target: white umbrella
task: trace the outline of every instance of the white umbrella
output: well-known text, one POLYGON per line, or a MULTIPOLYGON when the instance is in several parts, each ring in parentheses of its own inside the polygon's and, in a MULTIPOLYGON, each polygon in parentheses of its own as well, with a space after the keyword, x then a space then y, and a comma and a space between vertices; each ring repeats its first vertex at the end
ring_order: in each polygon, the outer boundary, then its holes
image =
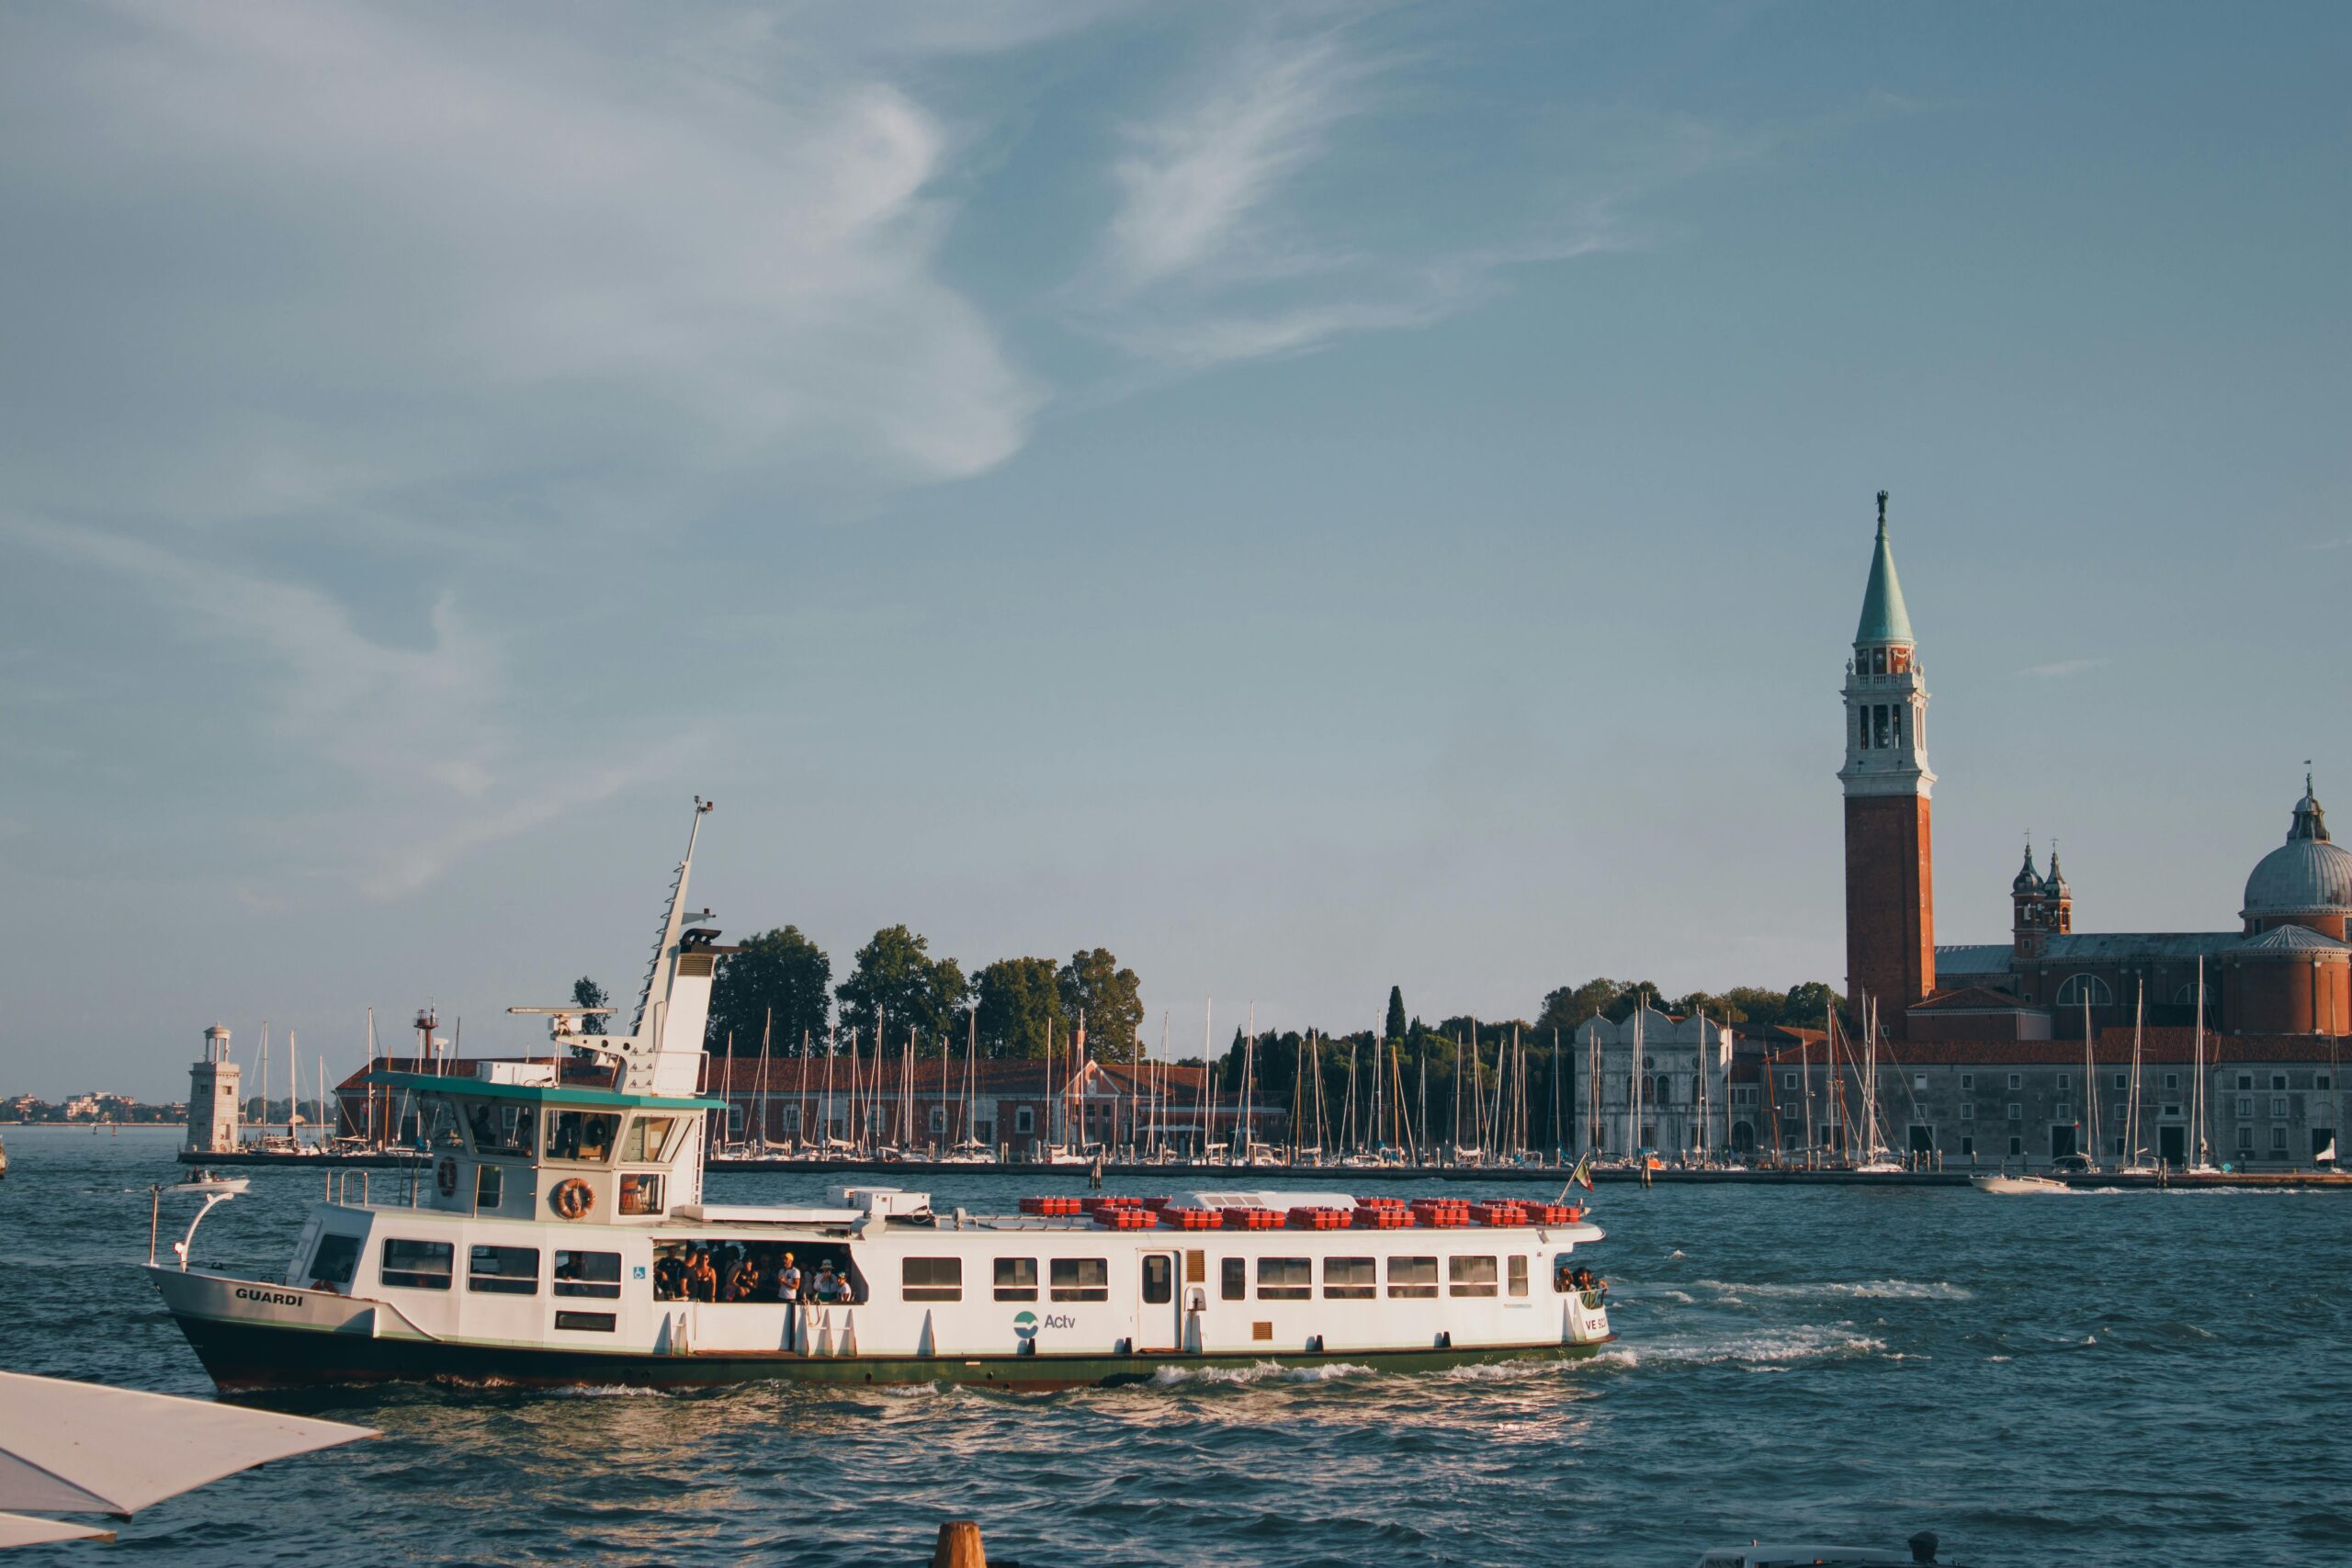
POLYGON ((264 1462, 378 1435, 369 1428, 182 1397, 0 1371, 0 1509, 128 1515, 164 1498, 264 1462))

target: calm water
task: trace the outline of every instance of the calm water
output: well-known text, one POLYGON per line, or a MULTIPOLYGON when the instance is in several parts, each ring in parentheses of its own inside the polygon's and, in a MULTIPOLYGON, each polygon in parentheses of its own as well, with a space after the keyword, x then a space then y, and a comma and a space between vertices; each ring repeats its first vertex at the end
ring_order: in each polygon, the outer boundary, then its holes
MULTIPOLYGON (((1704 1544, 1792 1534, 1889 1543, 1930 1528, 1972 1564, 2344 1562, 2352 1550, 2352 1197, 2320 1193, 2094 1194, 1996 1199, 1968 1191, 1614 1188, 1600 1193, 1619 1345, 1591 1363, 1430 1375, 1176 1375, 1158 1388, 1027 1396, 931 1389, 842 1393, 763 1385, 711 1394, 332 1393, 309 1409, 382 1428, 383 1439, 238 1476, 139 1516, 106 1560, 156 1554, 175 1564, 383 1562, 918 1563, 943 1517, 978 1517, 992 1555, 1035 1564, 1690 1564, 1704 1544)), ((9 1132, 14 1170, 0 1190, 0 1366, 202 1395, 209 1383, 141 1278, 149 1181, 171 1179, 174 1133, 9 1132)), ((279 1269, 318 1177, 263 1171, 251 1197, 218 1209, 201 1235, 199 1261, 279 1269)), ((811 1199, 820 1181, 738 1175, 714 1180, 725 1201, 811 1199)), ((933 1183, 944 1202, 1006 1207, 1025 1183, 983 1179, 933 1183)), ((12 1561, 96 1562, 108 1549, 51 1548, 12 1561)))

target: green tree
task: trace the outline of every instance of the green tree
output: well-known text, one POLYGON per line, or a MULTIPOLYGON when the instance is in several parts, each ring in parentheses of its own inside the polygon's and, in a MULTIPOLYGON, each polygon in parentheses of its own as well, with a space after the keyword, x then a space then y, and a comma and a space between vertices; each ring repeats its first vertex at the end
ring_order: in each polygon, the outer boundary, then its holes
POLYGON ((775 1047, 780 1054, 797 1053, 804 1037, 821 1040, 830 1016, 831 964, 826 954, 792 925, 757 934, 741 942, 739 951, 719 956, 716 970, 706 1043, 708 1050, 723 1051, 731 1033, 736 1055, 756 1055, 772 1009, 775 1047))
MULTIPOLYGON (((575 1006, 584 1009, 602 1008, 608 1004, 609 998, 607 992, 589 976, 584 976, 576 980, 572 987, 571 999, 575 1006)), ((580 1021, 579 1032, 601 1035, 607 1032, 606 1013, 585 1013, 580 1021)))
POLYGON ((939 1040, 954 1030, 969 988, 958 963, 951 958, 932 959, 926 940, 900 924, 880 930, 856 954, 853 972, 835 991, 843 1028, 857 1027, 871 1040, 879 1017, 882 1028, 895 1040, 910 1027, 916 1032, 919 1051, 935 1050, 939 1040))
POLYGON ((1400 1042, 1408 1038, 1408 1027, 1406 1011, 1399 987, 1392 986, 1387 1004, 1383 1038, 1400 1042))
POLYGON ((1114 955, 1102 947, 1077 952, 1057 972, 1057 983, 1063 1016, 1084 1021, 1091 1053, 1099 1060, 1125 1061, 1136 1058, 1137 1033, 1143 1016, 1138 977, 1133 969, 1119 967, 1114 955))
POLYGON ((1824 982, 1805 982, 1794 987, 1786 994, 1781 1017, 1773 1021, 1787 1026, 1819 1029, 1826 1010, 1843 1011, 1847 998, 1824 982))
POLYGON ((1046 1054, 1049 1026, 1054 1039, 1066 1047, 1070 1033, 1069 1021, 1063 1014, 1057 965, 1048 958, 1027 957, 999 960, 981 968, 971 982, 981 1048, 991 1057, 1038 1059, 1046 1054))

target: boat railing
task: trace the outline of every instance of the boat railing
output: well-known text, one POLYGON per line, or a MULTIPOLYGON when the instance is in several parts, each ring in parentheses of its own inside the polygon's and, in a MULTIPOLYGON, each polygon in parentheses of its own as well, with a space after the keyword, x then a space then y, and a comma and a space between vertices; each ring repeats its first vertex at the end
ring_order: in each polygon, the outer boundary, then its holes
POLYGON ((369 1205, 369 1170, 366 1168, 353 1169, 344 1168, 326 1171, 325 1201, 339 1205, 348 1205, 350 1190, 356 1177, 358 1192, 357 1206, 364 1208, 369 1205))

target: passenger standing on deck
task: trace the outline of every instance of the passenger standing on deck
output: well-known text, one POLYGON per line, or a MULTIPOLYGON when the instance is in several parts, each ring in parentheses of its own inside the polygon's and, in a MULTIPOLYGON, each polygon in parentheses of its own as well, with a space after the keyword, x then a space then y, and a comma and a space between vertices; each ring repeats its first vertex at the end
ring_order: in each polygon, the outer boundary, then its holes
POLYGON ((802 1272, 796 1264, 794 1253, 785 1252, 777 1279, 776 1295, 778 1300, 786 1303, 796 1303, 800 1300, 803 1287, 802 1272))

